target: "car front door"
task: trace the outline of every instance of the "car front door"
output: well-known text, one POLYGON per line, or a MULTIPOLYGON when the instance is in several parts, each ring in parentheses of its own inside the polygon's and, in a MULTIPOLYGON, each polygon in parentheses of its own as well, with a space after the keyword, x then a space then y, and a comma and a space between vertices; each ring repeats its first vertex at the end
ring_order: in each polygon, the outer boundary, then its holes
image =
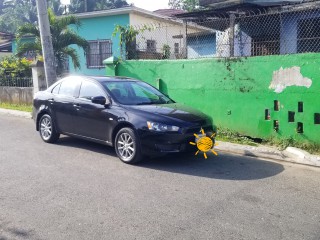
POLYGON ((58 93, 53 95, 55 96, 50 100, 52 107, 54 116, 58 129, 63 133, 74 133, 74 120, 76 113, 76 109, 74 106, 74 101, 80 86, 81 79, 74 77, 70 77, 61 82, 58 93))
POLYGON ((98 140, 107 141, 107 135, 109 127, 108 122, 111 121, 110 116, 109 110, 104 105, 96 104, 91 102, 92 97, 103 96, 108 99, 107 95, 103 89, 96 83, 89 80, 83 80, 80 88, 79 97, 75 100, 74 105, 76 106, 77 112, 76 120, 75 122, 76 134, 85 137, 98 140))

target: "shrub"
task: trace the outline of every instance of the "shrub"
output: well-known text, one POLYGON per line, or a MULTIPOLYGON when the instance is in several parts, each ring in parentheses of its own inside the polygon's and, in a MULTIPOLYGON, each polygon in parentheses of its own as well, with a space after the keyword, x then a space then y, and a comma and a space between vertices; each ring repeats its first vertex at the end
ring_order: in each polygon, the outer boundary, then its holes
POLYGON ((11 78, 16 77, 32 77, 32 71, 30 65, 33 62, 25 58, 19 58, 12 56, 9 57, 4 57, 0 62, 0 78, 3 79, 11 78))

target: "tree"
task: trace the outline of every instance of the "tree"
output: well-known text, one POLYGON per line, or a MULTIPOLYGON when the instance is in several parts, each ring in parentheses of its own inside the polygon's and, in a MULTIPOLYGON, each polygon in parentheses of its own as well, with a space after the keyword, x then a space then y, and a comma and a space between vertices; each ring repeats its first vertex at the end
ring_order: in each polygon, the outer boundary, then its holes
POLYGON ((199 9, 199 0, 169 0, 169 1, 168 5, 173 9, 180 9, 185 10, 189 12, 193 11, 197 9, 199 9))
MULTIPOLYGON (((25 23, 29 23, 33 24, 36 23, 37 19, 37 15, 36 4, 35 0, 8 0, 3 2, 2 9, 2 13, 0 17, 0 31, 13 33, 16 32, 17 28, 23 24, 25 23)), ((0 4, 1 6, 1 1, 0 4)))
POLYGON ((48 8, 52 9, 54 13, 57 17, 57 15, 62 15, 65 11, 65 10, 60 1, 61 0, 47 0, 47 4, 48 8))
POLYGON ((69 9, 69 13, 79 13, 87 11, 93 11, 93 10, 95 6, 95 1, 93 0, 75 0, 71 0, 70 2, 69 9), (85 5, 87 4, 87 9, 85 9, 85 5), (86 4, 84 3, 86 1, 86 4))
POLYGON ((79 0, 71 0, 70 3, 68 10, 70 11, 68 12, 72 14, 76 13, 83 12, 84 8, 84 6, 83 1, 79 0))
POLYGON ((119 8, 124 7, 130 5, 124 0, 71 0, 69 8, 69 12, 72 13, 76 13, 85 12, 85 1, 86 3, 88 12, 97 10, 101 10, 119 8))
MULTIPOLYGON (((88 42, 83 38, 76 34, 76 32, 72 30, 67 26, 71 25, 75 25, 77 29, 81 26, 79 19, 74 16, 70 15, 57 18, 50 8, 48 11, 50 25, 50 29, 52 37, 52 41, 55 58, 57 65, 58 75, 61 71, 66 61, 66 57, 69 56, 73 63, 75 69, 80 69, 80 64, 78 54, 74 48, 68 47, 73 44, 74 44, 81 48, 85 51, 88 47, 88 42)), ((38 55, 42 55, 41 48, 40 34, 38 26, 33 24, 28 23, 21 26, 18 30, 17 37, 18 39, 17 56, 21 57, 27 52, 32 51, 36 52, 38 55), (21 42, 22 37, 27 35, 35 36, 35 41, 31 42, 21 42)))
MULTIPOLYGON (((15 33, 19 27, 25 23, 29 23, 33 24, 37 23, 38 17, 37 18, 36 0, 0 0, 0 31, 3 32, 15 33)), ((55 15, 63 15, 64 10, 59 0, 47 0, 49 8, 53 9, 55 15)))
POLYGON ((108 9, 119 8, 127 6, 129 6, 129 5, 126 1, 122 0, 101 0, 96 2, 95 10, 103 10, 108 9))

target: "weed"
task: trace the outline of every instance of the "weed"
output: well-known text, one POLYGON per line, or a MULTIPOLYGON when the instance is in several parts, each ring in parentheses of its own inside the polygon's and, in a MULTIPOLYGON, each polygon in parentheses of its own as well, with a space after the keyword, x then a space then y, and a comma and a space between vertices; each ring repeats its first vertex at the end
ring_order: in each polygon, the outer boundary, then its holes
POLYGON ((283 150, 290 146, 292 147, 296 147, 304 150, 310 153, 315 154, 320 154, 320 145, 315 143, 307 142, 302 142, 298 141, 291 137, 292 138, 280 138, 282 139, 274 138, 269 138, 263 141, 263 144, 269 145, 276 146, 281 150, 283 150))
POLYGON ((226 141, 234 143, 244 144, 253 146, 257 146, 257 143, 252 139, 246 136, 244 136, 239 133, 235 131, 233 131, 227 128, 223 128, 219 127, 218 129, 217 140, 226 141))

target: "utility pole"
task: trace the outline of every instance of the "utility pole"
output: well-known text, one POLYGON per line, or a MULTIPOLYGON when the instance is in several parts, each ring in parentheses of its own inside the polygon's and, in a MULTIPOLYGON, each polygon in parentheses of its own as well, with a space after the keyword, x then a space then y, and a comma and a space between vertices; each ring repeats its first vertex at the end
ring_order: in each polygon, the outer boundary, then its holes
POLYGON ((43 56, 44 60, 44 66, 47 88, 55 82, 57 78, 56 73, 55 59, 53 49, 51 35, 50 30, 50 26, 48 16, 46 0, 36 0, 37 9, 38 15, 39 27, 41 39, 42 51, 43 56))

